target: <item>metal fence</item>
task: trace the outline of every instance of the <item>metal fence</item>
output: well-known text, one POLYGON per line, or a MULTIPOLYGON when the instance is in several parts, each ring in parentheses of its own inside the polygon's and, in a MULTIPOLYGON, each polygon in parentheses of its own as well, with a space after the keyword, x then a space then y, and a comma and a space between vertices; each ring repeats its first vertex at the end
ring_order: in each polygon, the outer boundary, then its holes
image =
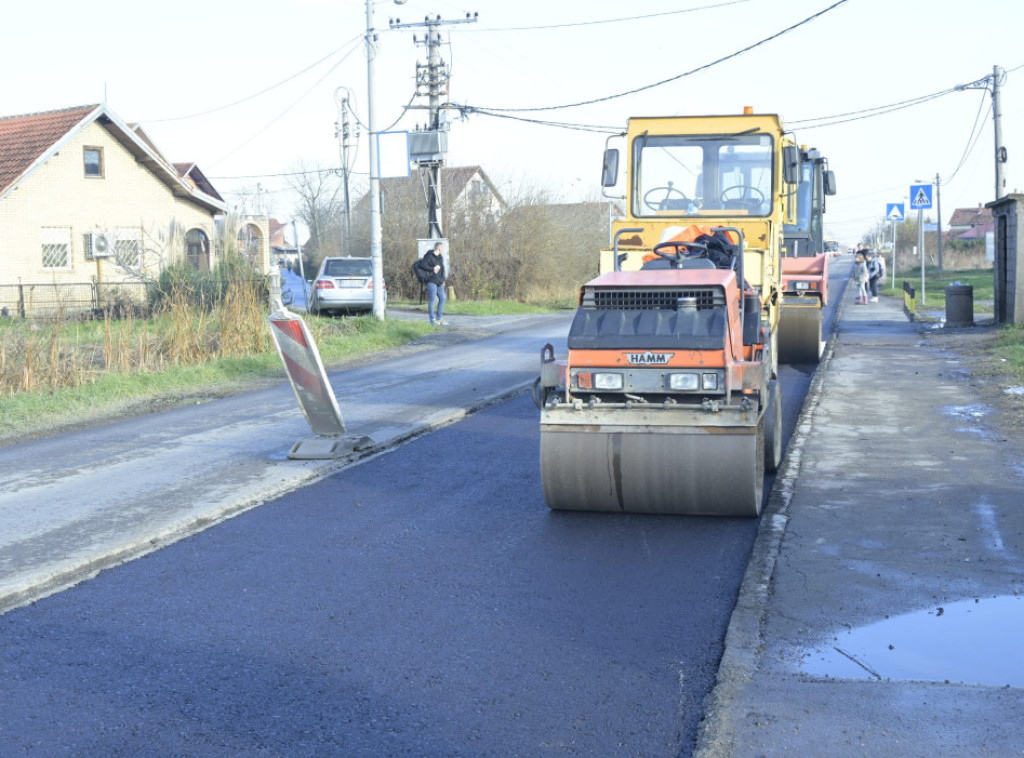
POLYGON ((0 318, 45 319, 123 318, 128 316, 146 318, 171 296, 182 294, 190 301, 208 309, 221 303, 233 285, 257 286, 259 296, 270 302, 267 281, 258 278, 251 280, 217 280, 207 279, 172 285, 163 291, 158 283, 137 281, 121 282, 53 283, 25 283, 13 285, 0 285, 0 318))
POLYGON ((0 285, 0 317, 31 319, 79 318, 93 316, 101 317, 107 314, 122 316, 130 312, 137 315, 147 315, 149 310, 148 285, 144 282, 88 283, 25 283, 14 285, 0 285))

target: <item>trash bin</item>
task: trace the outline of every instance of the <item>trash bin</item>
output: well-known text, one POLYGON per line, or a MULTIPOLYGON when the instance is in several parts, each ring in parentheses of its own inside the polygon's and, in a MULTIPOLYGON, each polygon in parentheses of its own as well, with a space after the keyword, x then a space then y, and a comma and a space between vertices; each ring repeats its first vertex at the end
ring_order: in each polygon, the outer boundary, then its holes
POLYGON ((946 326, 969 326, 974 324, 973 309, 973 285, 962 285, 958 283, 948 285, 945 289, 945 296, 946 326))

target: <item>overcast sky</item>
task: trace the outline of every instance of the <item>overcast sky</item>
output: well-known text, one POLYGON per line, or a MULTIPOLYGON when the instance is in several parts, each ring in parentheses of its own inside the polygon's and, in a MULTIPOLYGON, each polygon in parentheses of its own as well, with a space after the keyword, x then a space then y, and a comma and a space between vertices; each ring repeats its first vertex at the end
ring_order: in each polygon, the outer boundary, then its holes
MULTIPOLYGON (((887 202, 906 202, 910 185, 940 175, 943 223, 957 207, 977 206, 994 198, 994 133, 989 90, 950 90, 991 75, 995 64, 1008 71, 1001 88, 1002 134, 1009 157, 1006 173, 1009 191, 1024 190, 1024 1, 1013 0, 785 0, 642 0, 628 4, 606 0, 408 0, 403 6, 381 0, 373 4, 377 44, 375 97, 378 128, 410 129, 425 119, 422 111, 401 112, 413 95, 416 62, 425 60, 421 29, 391 31, 387 20, 420 21, 428 14, 453 21, 478 12, 477 23, 443 25, 442 57, 451 65, 450 101, 489 110, 552 108, 505 113, 514 118, 452 113, 449 165, 481 165, 504 192, 527 186, 547 189, 555 200, 597 199, 605 130, 623 128, 629 115, 740 113, 744 106, 780 115, 802 144, 818 147, 829 158, 840 188, 826 216, 827 234, 849 245, 884 217, 887 202), (596 127, 581 130, 538 125, 523 118, 596 127), (817 14, 821 15, 778 37, 773 36, 817 14), (905 106, 884 114, 877 109, 896 104, 905 106), (600 99, 595 105, 557 107, 600 99)), ((125 0, 18 3, 6 11, 0 114, 11 115, 103 102, 126 122, 139 122, 171 161, 196 161, 224 195, 263 188, 270 211, 289 221, 295 202, 284 175, 303 166, 339 167, 338 96, 346 87, 364 124, 367 110, 366 7, 364 0, 182 0, 142 4, 125 0)), ((363 132, 352 169, 365 177, 369 162, 363 132)))

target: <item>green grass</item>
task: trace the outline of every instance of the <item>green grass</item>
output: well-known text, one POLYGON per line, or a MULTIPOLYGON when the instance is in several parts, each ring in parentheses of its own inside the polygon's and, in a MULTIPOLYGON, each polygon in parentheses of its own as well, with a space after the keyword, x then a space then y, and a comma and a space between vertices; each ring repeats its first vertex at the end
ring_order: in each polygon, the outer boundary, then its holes
POLYGON ((1024 382, 1024 325, 1020 324, 1002 325, 993 347, 995 359, 1003 359, 1006 363, 1001 367, 1014 377, 1020 382, 1024 382))
MULTIPOLYGON (((885 294, 903 298, 902 283, 907 280, 917 291, 917 310, 945 311, 945 287, 957 283, 973 286, 974 313, 993 314, 994 278, 993 269, 970 269, 939 272, 936 268, 925 268, 925 290, 926 302, 922 303, 920 295, 920 270, 901 272, 896 279, 896 289, 885 288, 885 294)), ((998 362, 997 370, 1012 376, 1019 382, 1024 382, 1024 325, 1004 325, 999 329, 992 346, 992 359, 998 362)))
POLYGON ((994 298, 994 279, 992 269, 984 269, 948 270, 940 272, 937 268, 926 268, 924 297, 922 300, 920 270, 901 271, 895 278, 895 289, 887 285, 884 289, 884 295, 902 298, 904 293, 902 287, 904 280, 916 289, 917 309, 945 310, 945 289, 948 285, 958 283, 973 286, 974 313, 993 313, 992 302, 994 298))
MULTIPOLYGON (((274 347, 265 352, 241 357, 224 357, 196 365, 167 365, 159 371, 112 372, 99 374, 94 381, 80 386, 20 393, 0 396, 0 439, 68 425, 87 423, 124 414, 151 410, 185 403, 200 402, 286 379, 281 361, 274 347)), ((329 368, 337 367, 347 361, 400 346, 434 330, 425 322, 390 319, 382 322, 370 317, 339 319, 308 317, 307 324, 316 339, 323 363, 329 368)), ((77 336, 84 343, 92 326, 85 324, 77 336)), ((17 331, 31 327, 22 323, 3 324, 17 331)), ((92 335, 94 340, 102 343, 103 333, 101 328, 92 335)))

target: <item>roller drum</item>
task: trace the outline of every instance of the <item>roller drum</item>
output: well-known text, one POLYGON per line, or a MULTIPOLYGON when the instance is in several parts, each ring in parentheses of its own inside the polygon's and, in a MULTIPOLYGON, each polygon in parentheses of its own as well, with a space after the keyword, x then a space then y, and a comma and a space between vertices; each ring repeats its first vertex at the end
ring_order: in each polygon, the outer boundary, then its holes
POLYGON ((790 305, 784 304, 781 310, 778 338, 779 361, 788 364, 807 364, 819 362, 821 350, 822 322, 822 308, 815 302, 807 305, 790 305))
POLYGON ((720 427, 577 426, 541 424, 541 470, 545 499, 552 510, 571 510, 754 517, 760 514, 764 479, 764 426, 720 427))

